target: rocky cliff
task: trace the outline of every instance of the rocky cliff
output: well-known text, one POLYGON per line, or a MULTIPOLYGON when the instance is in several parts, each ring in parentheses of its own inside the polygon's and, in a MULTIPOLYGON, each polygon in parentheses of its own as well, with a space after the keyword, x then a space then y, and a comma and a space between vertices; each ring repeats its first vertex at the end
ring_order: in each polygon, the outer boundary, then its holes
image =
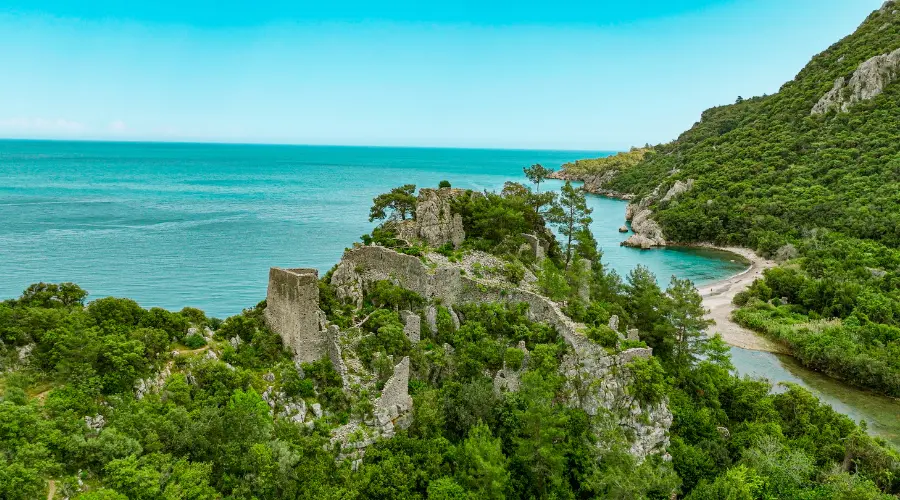
POLYGON ((839 77, 835 82, 834 87, 817 102, 811 111, 812 115, 824 114, 833 109, 839 112, 846 112, 854 105, 860 102, 874 98, 881 94, 887 86, 900 78, 900 48, 889 53, 876 56, 862 62, 849 78, 839 77))
POLYGON ((401 223, 398 234, 400 238, 409 242, 419 240, 434 248, 449 243, 457 248, 461 245, 465 237, 461 215, 452 213, 451 203, 454 197, 464 193, 464 190, 448 188, 434 189, 422 187, 419 191, 416 207, 416 215, 414 220, 405 221, 401 223))
POLYGON ((621 244, 625 246, 647 249, 654 247, 666 246, 667 243, 661 226, 653 218, 653 212, 650 207, 655 203, 668 204, 681 195, 691 190, 695 184, 691 178, 685 181, 678 180, 668 189, 664 195, 660 196, 662 185, 658 186, 648 195, 637 202, 630 203, 626 208, 625 220, 629 222, 634 234, 621 244))

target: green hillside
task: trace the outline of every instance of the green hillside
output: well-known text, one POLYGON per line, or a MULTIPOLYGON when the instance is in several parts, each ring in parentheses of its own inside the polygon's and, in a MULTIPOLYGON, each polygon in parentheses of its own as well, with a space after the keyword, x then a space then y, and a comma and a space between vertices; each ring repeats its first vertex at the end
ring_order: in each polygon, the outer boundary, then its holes
POLYGON ((900 2, 888 2, 864 21, 857 31, 819 54, 775 95, 747 99, 705 111, 700 121, 671 143, 655 147, 640 164, 623 171, 604 187, 644 198, 659 185, 662 193, 677 180, 695 179, 693 189, 675 199, 650 205, 669 242, 706 242, 746 246, 789 263, 773 271, 740 300, 749 306, 736 315, 741 323, 785 341, 805 364, 856 384, 900 396, 900 217, 900 2), (881 94, 856 102, 852 97, 854 80, 865 93, 883 86, 881 94), (838 105, 816 105, 832 90, 840 77, 845 85, 833 93, 838 105))

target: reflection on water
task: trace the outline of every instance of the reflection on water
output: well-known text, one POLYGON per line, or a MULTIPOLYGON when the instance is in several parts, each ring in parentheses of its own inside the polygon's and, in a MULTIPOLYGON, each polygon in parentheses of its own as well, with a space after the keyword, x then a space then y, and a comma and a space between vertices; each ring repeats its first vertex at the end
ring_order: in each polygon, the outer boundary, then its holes
MULTIPOLYGON (((794 383, 804 387, 835 410, 848 416, 857 422, 863 421, 867 423, 870 433, 881 437, 900 449, 900 403, 896 400, 851 387, 824 375, 804 368, 793 357, 731 347, 732 361, 739 374, 766 379, 775 384, 782 382, 794 383)), ((784 387, 775 385, 773 389, 777 392, 785 391, 784 387)))

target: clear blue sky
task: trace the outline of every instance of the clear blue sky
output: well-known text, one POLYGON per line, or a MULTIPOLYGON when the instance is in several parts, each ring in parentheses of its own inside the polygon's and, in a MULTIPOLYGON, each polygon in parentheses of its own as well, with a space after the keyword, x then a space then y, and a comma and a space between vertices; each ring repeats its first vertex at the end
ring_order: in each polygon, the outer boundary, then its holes
POLYGON ((502 1, 244 1, 0 0, 0 138, 151 140, 576 149, 622 149, 631 145, 669 141, 690 126, 710 106, 732 102, 736 97, 774 93, 815 54, 851 32, 882 0, 786 0, 502 1))

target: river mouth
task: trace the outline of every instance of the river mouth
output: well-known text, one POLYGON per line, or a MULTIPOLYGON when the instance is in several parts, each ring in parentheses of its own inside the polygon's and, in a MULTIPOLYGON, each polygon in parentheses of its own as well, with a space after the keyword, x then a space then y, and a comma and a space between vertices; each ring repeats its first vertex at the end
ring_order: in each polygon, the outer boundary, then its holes
POLYGON ((836 411, 845 414, 858 423, 865 422, 869 433, 884 439, 896 448, 900 450, 900 401, 871 392, 854 388, 827 376, 803 367, 797 360, 790 356, 730 347, 732 361, 738 374, 767 380, 772 383, 774 392, 782 392, 787 389, 779 383, 793 383, 805 388, 836 411))

